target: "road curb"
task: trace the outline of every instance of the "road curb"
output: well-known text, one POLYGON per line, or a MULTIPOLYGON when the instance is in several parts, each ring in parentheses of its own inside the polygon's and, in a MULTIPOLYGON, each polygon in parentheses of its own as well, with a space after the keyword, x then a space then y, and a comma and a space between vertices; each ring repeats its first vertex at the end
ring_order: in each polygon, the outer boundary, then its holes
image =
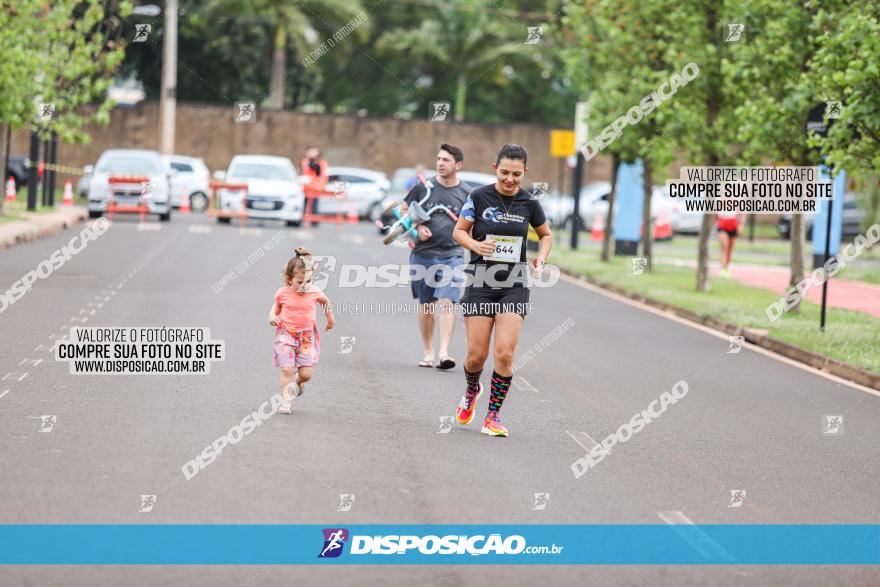
POLYGON ((60 208, 55 212, 44 214, 35 215, 25 220, 11 222, 7 224, 0 225, 0 251, 21 244, 31 242, 39 238, 55 234, 87 219, 88 215, 87 209, 78 206, 60 208))
POLYGON ((769 351, 872 389, 880 390, 880 375, 866 370, 862 368, 771 337, 761 330, 743 327, 721 321, 711 316, 698 314, 692 311, 629 291, 619 286, 597 280, 589 276, 564 269, 560 267, 560 271, 567 276, 587 282, 601 289, 660 310, 671 313, 679 317, 725 333, 732 336, 743 336, 745 340, 769 351))

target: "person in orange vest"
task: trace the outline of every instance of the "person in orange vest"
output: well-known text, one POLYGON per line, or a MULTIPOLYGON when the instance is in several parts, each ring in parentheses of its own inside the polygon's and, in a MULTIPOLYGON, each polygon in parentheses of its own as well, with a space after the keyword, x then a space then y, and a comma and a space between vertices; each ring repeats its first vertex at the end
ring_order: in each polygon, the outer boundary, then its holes
MULTIPOLYGON (((305 152, 305 156, 301 161, 301 174, 310 180, 304 187, 307 196, 310 192, 315 193, 323 192, 329 179, 326 161, 320 158, 320 152, 318 148, 313 146, 308 146, 305 152)), ((316 198, 312 205, 312 214, 318 214, 318 208, 319 198, 316 198)), ((317 226, 318 222, 314 221, 312 225, 317 226)))

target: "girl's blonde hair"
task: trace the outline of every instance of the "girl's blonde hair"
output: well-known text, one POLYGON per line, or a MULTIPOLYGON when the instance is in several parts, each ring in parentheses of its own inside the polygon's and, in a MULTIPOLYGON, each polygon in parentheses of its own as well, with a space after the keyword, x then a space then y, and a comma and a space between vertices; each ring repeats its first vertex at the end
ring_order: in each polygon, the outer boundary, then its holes
POLYGON ((305 273, 303 284, 304 285, 309 281, 313 263, 313 257, 311 252, 305 247, 297 247, 294 252, 295 256, 288 261, 283 274, 287 285, 290 285, 295 275, 301 272, 305 273))

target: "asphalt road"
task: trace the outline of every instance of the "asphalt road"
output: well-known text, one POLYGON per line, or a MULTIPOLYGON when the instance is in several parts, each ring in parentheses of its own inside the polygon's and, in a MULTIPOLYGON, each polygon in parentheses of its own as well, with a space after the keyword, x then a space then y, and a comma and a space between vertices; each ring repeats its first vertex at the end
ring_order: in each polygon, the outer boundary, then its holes
MULTIPOLYGON (((285 262, 299 244, 348 264, 406 263, 409 249, 384 246, 369 225, 291 229, 272 223, 241 228, 211 224, 205 216, 175 216, 169 225, 123 219, 0 315, 0 422, 5 440, 0 460, 0 523, 324 523, 507 523, 879 523, 880 514, 880 397, 771 357, 748 346, 731 355, 727 339, 568 282, 533 291, 534 313, 526 319, 519 351, 523 353, 568 319, 575 325, 521 368, 501 415, 512 434, 507 440, 478 434, 488 397, 481 398, 475 423, 440 434, 442 419, 452 416, 464 386, 461 368, 449 373, 417 368, 422 353, 415 315, 339 314, 336 329, 322 335, 322 361, 292 417, 275 415, 187 482, 180 467, 276 392, 278 375, 271 362, 272 330, 265 318, 285 262), (70 375, 49 349, 72 325, 210 327, 212 337, 226 342, 227 359, 213 364, 210 375, 70 375), (571 463, 679 380, 688 382, 689 394, 578 480, 571 472, 571 463), (280 230, 284 239, 216 293, 213 285, 280 230), (823 436, 822 423, 825 414, 844 415, 844 433, 823 436), (152 512, 139 513, 143 493, 158 496, 152 512), (51 433, 40 433, 41 415, 56 415, 51 433), (730 507, 730 490, 747 491, 740 507, 730 507), (535 493, 551 494, 545 510, 534 510, 535 493), (339 511, 340 494, 356 495, 350 511, 339 511), (342 352, 341 337, 355 337, 351 352, 342 352)), ((0 570, 1 585, 269 585, 284 582, 399 585, 572 584, 635 585, 880 584, 880 568, 819 566, 514 566, 344 566, 329 568, 270 566, 20 566, 0 570)), ((4 290, 79 232, 75 229, 0 253, 0 289, 4 290)), ((410 303, 409 288, 340 288, 332 281, 326 292, 336 304, 410 303)), ((453 351, 460 363, 464 353, 463 327, 458 323, 453 351)))

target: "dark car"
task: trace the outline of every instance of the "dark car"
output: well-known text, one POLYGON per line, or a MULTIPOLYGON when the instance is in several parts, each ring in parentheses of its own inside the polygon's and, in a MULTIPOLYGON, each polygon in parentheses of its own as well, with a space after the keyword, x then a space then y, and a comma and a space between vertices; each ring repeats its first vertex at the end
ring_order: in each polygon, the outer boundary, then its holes
POLYGON ((29 177, 28 158, 25 156, 18 156, 10 155, 9 161, 3 178, 5 184, 5 180, 11 176, 14 178, 16 186, 19 187, 26 185, 29 177))
MULTIPOLYGON (((861 230, 861 223, 864 217, 864 212, 857 206, 857 202, 855 196, 851 191, 844 194, 843 211, 843 218, 842 235, 847 236, 854 236, 860 234, 861 230)), ((786 239, 790 239, 791 222, 791 214, 783 214, 777 222, 777 229, 782 238, 786 239)), ((804 214, 805 235, 808 240, 812 240, 814 222, 816 217, 815 213, 804 214)))

